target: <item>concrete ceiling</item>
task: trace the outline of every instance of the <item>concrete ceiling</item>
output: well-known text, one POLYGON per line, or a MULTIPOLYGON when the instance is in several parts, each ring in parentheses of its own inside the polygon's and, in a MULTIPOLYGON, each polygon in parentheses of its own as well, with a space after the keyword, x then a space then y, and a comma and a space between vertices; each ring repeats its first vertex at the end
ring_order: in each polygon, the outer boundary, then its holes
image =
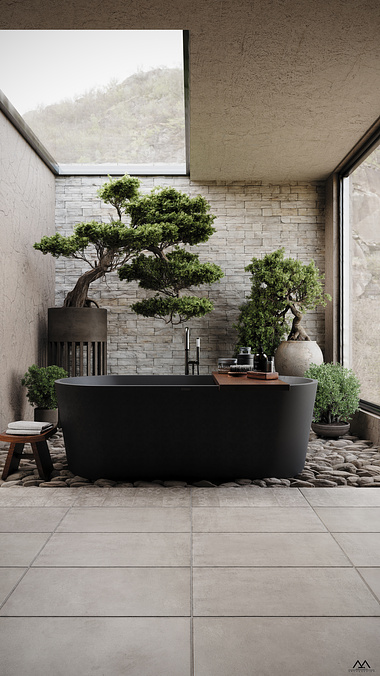
POLYGON ((374 123, 380 115, 380 0, 206 0, 101 0, 68 0, 64 5, 56 0, 0 0, 0 28, 65 29, 165 29, 186 29, 190 31, 190 167, 192 180, 260 180, 270 182, 297 180, 317 180, 326 178, 374 123))

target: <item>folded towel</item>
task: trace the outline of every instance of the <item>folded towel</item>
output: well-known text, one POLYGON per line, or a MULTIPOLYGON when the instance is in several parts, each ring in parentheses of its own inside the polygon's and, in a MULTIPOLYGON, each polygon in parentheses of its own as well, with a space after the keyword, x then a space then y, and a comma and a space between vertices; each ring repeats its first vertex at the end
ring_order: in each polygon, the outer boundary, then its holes
POLYGON ((53 425, 48 422, 42 422, 25 420, 22 420, 9 423, 8 426, 9 429, 14 429, 35 430, 40 432, 49 427, 53 425))
MULTIPOLYGON (((31 436, 35 435, 35 436, 39 435, 44 432, 47 431, 47 428, 41 431, 37 430, 30 430, 20 429, 18 430, 13 428, 9 428, 6 430, 6 434, 18 436, 31 436)), ((53 425, 49 425, 50 428, 53 425)))

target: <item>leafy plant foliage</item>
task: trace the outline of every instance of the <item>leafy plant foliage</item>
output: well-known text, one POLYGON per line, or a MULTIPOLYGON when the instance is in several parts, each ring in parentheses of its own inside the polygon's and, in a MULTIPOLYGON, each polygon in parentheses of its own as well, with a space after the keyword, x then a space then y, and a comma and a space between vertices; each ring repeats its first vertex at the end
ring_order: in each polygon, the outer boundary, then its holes
POLYGON ((261 345, 266 353, 272 355, 289 330, 288 317, 291 312, 293 319, 288 340, 311 340, 301 325, 301 320, 304 313, 320 304, 324 306, 331 297, 323 292, 322 277, 313 260, 307 265, 298 260, 290 258, 284 258, 284 247, 260 258, 253 258, 250 264, 244 269, 251 274, 251 292, 246 303, 240 307, 240 313, 236 327, 238 331, 238 345, 245 345, 250 346, 254 349, 261 345))
POLYGON ((33 246, 45 254, 49 253, 57 258, 61 256, 83 260, 91 268, 80 276, 73 290, 68 293, 64 301, 65 306, 82 307, 91 304, 88 294, 90 283, 117 269, 121 280, 138 281, 141 288, 156 291, 156 296, 133 304, 132 309, 143 316, 158 317, 174 324, 205 314, 214 308, 211 301, 193 296, 182 296, 183 291, 219 280, 223 275, 219 266, 208 262, 201 263, 197 254, 187 251, 184 246, 206 242, 215 230, 212 225, 215 217, 209 213, 209 204, 201 195, 192 198, 172 188, 154 189, 147 195, 139 194, 139 180, 125 175, 122 179, 111 180, 98 191, 98 195, 107 203, 112 205, 117 211, 118 219, 106 224, 93 221, 76 225, 72 236, 56 235, 44 238, 33 246), (127 222, 121 221, 125 216, 127 222))
POLYGON ((344 367, 338 363, 324 363, 320 365, 311 364, 304 376, 318 380, 318 384, 313 415, 313 421, 321 423, 344 422, 348 422, 359 406, 359 401, 360 383, 353 371, 344 367))
POLYGON ((39 367, 34 364, 28 368, 21 382, 27 389, 27 397, 30 403, 38 408, 45 409, 54 409, 58 406, 55 389, 55 380, 69 376, 65 369, 55 365, 44 367, 39 367))
POLYGON ((80 276, 72 291, 67 294, 64 302, 64 306, 83 307, 91 304, 88 294, 90 284, 107 273, 115 270, 141 249, 140 244, 136 240, 134 231, 129 225, 122 222, 121 217, 127 214, 131 201, 137 197, 140 183, 138 179, 125 176, 117 180, 112 180, 98 190, 98 195, 104 202, 112 205, 117 211, 118 219, 106 224, 95 221, 80 223, 75 226, 73 235, 63 236, 58 233, 50 237, 43 237, 40 242, 34 244, 34 248, 45 254, 49 253, 58 259, 60 256, 82 260, 91 268, 80 276))
POLYGON ((194 296, 183 296, 180 292, 206 283, 211 284, 224 276, 219 266, 211 263, 201 263, 197 254, 191 253, 178 245, 193 245, 207 241, 214 231, 212 224, 214 217, 208 213, 209 205, 203 197, 199 196, 192 199, 170 187, 157 192, 153 191, 147 196, 133 202, 130 207, 131 223, 141 234, 140 239, 141 247, 149 253, 140 253, 131 263, 121 266, 118 272, 120 279, 127 281, 137 280, 141 288, 156 291, 156 295, 152 298, 145 299, 132 305, 133 311, 144 316, 162 318, 168 323, 180 323, 196 316, 202 316, 213 309, 213 303, 207 299, 194 296))

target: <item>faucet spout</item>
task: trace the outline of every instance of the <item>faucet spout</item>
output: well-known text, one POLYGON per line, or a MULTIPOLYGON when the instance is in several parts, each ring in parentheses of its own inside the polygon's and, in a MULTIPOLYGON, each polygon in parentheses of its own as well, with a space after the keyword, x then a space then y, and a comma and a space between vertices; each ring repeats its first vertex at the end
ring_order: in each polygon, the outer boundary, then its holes
POLYGON ((195 367, 197 367, 197 375, 199 375, 200 351, 200 338, 197 338, 196 343, 196 360, 189 360, 190 346, 190 330, 187 326, 185 329, 185 375, 190 375, 189 368, 191 364, 192 370, 192 376, 195 372, 195 367))

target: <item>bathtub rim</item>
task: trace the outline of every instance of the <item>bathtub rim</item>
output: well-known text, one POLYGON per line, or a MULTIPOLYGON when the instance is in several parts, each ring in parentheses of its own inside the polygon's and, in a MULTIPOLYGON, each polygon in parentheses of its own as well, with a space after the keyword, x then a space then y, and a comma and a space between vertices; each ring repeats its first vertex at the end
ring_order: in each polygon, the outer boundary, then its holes
MULTIPOLYGON (((97 387, 106 388, 113 387, 117 388, 124 387, 220 387, 212 374, 199 375, 157 374, 107 374, 109 375, 83 376, 69 377, 56 380, 55 383, 61 385, 79 387, 97 387), (158 379, 158 382, 149 382, 149 379, 158 379), (125 379, 131 379, 131 382, 125 382, 125 379), (167 381, 164 379, 173 379, 173 382, 167 381), (120 379, 119 383, 115 382, 115 379, 120 379), (137 381, 141 378, 141 382, 137 381)), ((298 376, 284 376, 278 375, 280 379, 292 387, 305 386, 318 382, 314 379, 298 376)), ((238 379, 232 384, 239 385, 238 379)))

